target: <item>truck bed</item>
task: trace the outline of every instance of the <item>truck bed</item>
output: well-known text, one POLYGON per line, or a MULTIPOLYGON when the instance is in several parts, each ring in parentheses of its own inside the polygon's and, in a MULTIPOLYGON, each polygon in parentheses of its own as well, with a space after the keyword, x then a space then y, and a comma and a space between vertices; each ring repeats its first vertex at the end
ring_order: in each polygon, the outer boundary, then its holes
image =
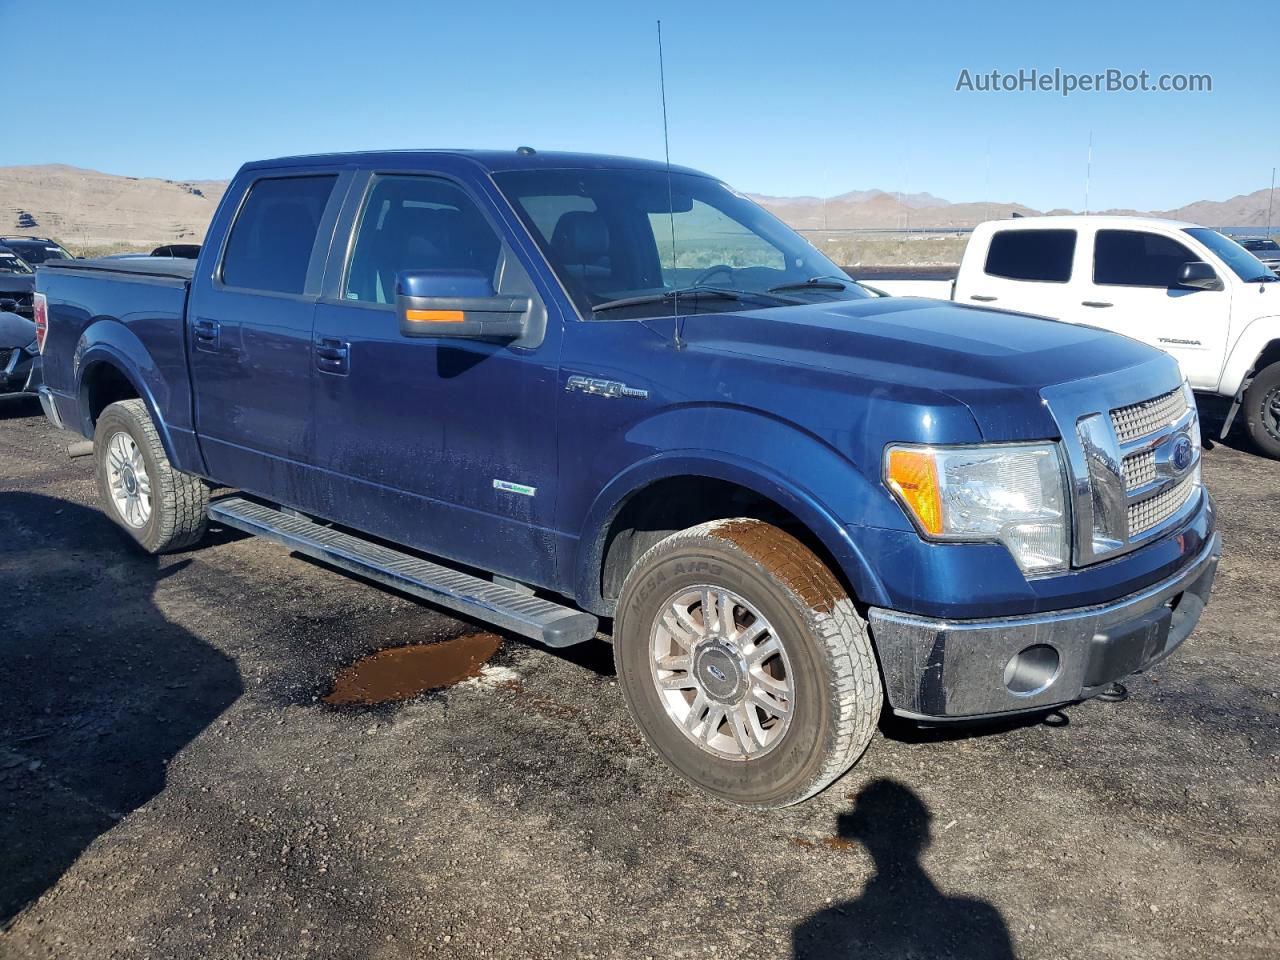
POLYGON ((125 258, 109 258, 62 260, 52 260, 41 264, 40 270, 104 272, 146 277, 173 278, 190 281, 194 275, 196 261, 182 258, 139 257, 135 259, 125 258))

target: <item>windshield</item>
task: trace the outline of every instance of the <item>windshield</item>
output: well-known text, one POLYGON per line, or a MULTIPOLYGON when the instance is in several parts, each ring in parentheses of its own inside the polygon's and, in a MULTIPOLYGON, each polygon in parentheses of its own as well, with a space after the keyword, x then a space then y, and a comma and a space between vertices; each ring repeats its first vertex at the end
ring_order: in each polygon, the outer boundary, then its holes
POLYGON ((71 259, 70 254, 59 245, 51 241, 30 241, 14 242, 10 241, 8 245, 30 264, 36 265, 49 260, 71 259))
POLYGON ((558 170, 499 172, 494 179, 520 215, 582 315, 608 319, 633 318, 757 308, 820 300, 867 298, 875 295, 853 283, 842 270, 781 222, 716 180, 701 176, 653 170, 558 170))
POLYGON ((29 274, 34 273, 32 269, 27 263, 12 252, 4 251, 0 251, 0 272, 4 273, 23 274, 29 274))
POLYGON ((1273 271, 1242 246, 1219 232, 1208 228, 1198 227, 1185 229, 1186 233, 1200 241, 1225 263, 1240 279, 1249 282, 1274 278, 1273 271))

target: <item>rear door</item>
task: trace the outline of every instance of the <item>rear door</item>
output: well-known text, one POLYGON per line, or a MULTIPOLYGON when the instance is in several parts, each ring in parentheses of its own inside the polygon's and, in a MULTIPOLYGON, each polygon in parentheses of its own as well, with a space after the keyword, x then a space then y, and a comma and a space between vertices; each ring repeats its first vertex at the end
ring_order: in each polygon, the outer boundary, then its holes
POLYGON ((188 313, 188 345, 194 393, 195 425, 209 475, 222 482, 302 506, 307 472, 314 462, 315 446, 311 415, 312 325, 329 241, 349 172, 293 170, 264 172, 236 186, 241 193, 234 218, 221 236, 209 237, 221 252, 208 272, 195 278, 188 313))
POLYGON ((1184 243, 1170 236, 1143 229, 1097 229, 1093 239, 1092 269, 1081 300, 1079 322, 1089 322, 1143 341, 1174 355, 1194 388, 1216 389, 1230 320, 1230 289, 1206 290, 1179 287, 1178 280, 1183 264, 1204 259, 1184 243))
POLYGON ((985 257, 971 269, 963 269, 957 283, 956 302, 1019 311, 1062 319, 1072 300, 1077 233, 1074 229, 1052 228, 996 228, 987 245, 985 257))
POLYGON ((544 586, 554 579, 557 379, 563 325, 554 294, 532 281, 522 228, 504 223, 509 215, 465 164, 451 168, 443 157, 440 169, 363 173, 343 215, 315 321, 314 424, 317 456, 324 469, 325 517, 423 550, 544 586), (530 296, 534 304, 530 335, 513 343, 401 335, 395 304, 396 273, 410 269, 479 272, 491 278, 495 293, 530 296))

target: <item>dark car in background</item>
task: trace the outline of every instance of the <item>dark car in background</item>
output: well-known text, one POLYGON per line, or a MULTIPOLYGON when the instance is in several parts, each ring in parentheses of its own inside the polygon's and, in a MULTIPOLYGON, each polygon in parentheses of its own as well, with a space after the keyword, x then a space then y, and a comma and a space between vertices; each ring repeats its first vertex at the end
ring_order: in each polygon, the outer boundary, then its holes
POLYGON ((72 254, 52 239, 34 236, 0 236, 0 244, 11 250, 33 267, 50 260, 74 259, 72 254))
POLYGON ((1274 239, 1267 237, 1237 237, 1236 241, 1274 272, 1280 275, 1280 244, 1274 239))
POLYGON ((33 312, 34 270, 27 261, 14 251, 6 246, 0 245, 0 302, 11 302, 10 310, 30 320, 33 312))
POLYGON ((0 293, 0 399, 18 395, 33 395, 41 383, 39 354, 36 335, 36 327, 33 321, 13 311, 14 302, 0 293))

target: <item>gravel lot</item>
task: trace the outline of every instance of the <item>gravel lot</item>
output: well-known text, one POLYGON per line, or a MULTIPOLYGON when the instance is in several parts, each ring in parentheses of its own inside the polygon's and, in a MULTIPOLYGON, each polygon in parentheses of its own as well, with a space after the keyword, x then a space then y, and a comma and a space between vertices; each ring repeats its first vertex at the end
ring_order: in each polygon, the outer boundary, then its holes
POLYGON ((932 734, 886 721, 860 766, 809 804, 768 815, 747 814, 696 795, 671 778, 629 725, 604 643, 556 654, 508 637, 480 678, 394 706, 332 707, 319 702, 344 666, 380 648, 449 638, 481 629, 254 540, 219 531, 200 549, 155 560, 131 550, 97 508, 90 460, 67 460, 65 442, 27 402, 0 401, 0 922, 0 957, 296 957, 827 957, 1260 958, 1280 955, 1280 678, 1276 632, 1280 599, 1280 465, 1223 444, 1206 453, 1206 476, 1218 500, 1226 546, 1213 605, 1181 654, 1130 684, 1129 702, 1080 704, 1044 722, 932 734))

